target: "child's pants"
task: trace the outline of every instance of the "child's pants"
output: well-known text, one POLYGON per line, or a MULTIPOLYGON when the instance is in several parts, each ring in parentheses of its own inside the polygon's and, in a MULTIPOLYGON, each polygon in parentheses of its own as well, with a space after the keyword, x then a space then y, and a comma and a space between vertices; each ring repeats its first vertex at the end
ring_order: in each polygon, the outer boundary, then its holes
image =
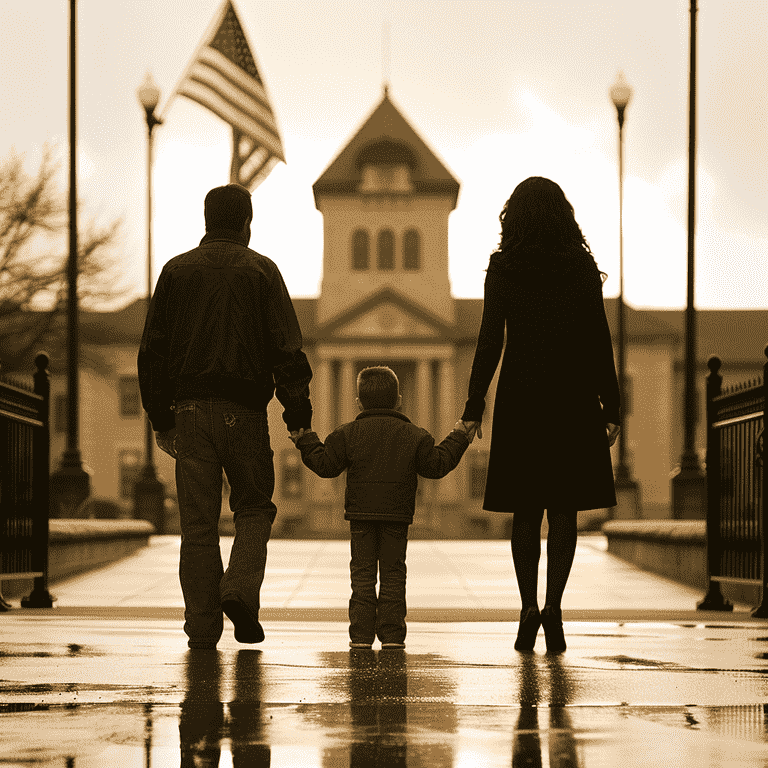
POLYGON ((406 555, 408 523, 352 520, 350 524, 351 532, 351 561, 350 565, 352 594, 349 602, 350 640, 356 643, 372 643, 377 636, 382 643, 403 643, 406 635, 406 602, 405 595, 406 573, 406 555), (378 598, 376 591, 377 573, 380 579, 378 598))

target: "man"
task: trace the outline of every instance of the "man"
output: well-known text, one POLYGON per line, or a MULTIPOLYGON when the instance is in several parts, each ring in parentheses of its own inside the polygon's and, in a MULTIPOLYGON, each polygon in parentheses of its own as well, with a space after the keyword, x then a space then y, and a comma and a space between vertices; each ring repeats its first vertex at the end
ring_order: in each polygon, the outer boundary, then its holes
POLYGON ((223 630, 223 611, 234 623, 236 641, 256 644, 265 638, 259 620, 259 594, 265 571, 267 543, 275 517, 273 452, 270 447, 266 408, 275 393, 284 408, 283 418, 289 431, 310 428, 312 412, 308 386, 313 374, 302 348, 302 337, 295 311, 278 267, 268 258, 248 248, 253 210, 249 191, 237 184, 211 189, 204 201, 206 233, 197 248, 171 259, 163 269, 150 304, 138 357, 139 380, 143 405, 155 430, 158 447, 176 459, 175 470, 182 536, 179 572, 186 607, 184 628, 190 648, 215 648, 223 630), (222 492, 222 468, 231 486, 230 506, 234 514, 235 536, 228 567, 223 571, 218 534, 222 492))

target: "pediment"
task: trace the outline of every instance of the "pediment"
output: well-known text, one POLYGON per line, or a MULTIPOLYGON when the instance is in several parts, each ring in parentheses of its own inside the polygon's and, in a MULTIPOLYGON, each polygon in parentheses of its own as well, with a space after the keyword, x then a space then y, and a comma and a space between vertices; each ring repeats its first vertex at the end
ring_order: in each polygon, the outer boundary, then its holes
POLYGON ((319 328, 317 335, 321 338, 351 339, 356 338, 369 339, 373 338, 424 339, 432 340, 453 338, 453 327, 390 287, 386 287, 364 299, 319 328))
POLYGON ((440 335, 436 328, 399 306, 390 301, 384 301, 335 328, 333 335, 337 337, 347 338, 354 337, 434 338, 440 335))

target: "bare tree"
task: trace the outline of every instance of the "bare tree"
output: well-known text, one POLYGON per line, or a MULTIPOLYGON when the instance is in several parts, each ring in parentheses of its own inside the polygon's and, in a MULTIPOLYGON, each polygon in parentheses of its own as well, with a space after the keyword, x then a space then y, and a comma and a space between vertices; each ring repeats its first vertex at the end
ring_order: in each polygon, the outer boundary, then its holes
MULTIPOLYGON (((0 164, 0 362, 4 371, 28 371, 34 354, 42 347, 61 348, 65 345, 66 324, 62 321, 66 310, 67 286, 67 240, 68 214, 67 197, 57 186, 58 165, 53 161, 51 148, 45 145, 39 169, 32 177, 24 171, 22 156, 12 154, 0 164)), ((105 227, 97 227, 92 221, 78 231, 78 299, 84 307, 116 298, 120 294, 116 287, 118 275, 117 261, 109 252, 116 242, 121 221, 117 220, 105 227)))

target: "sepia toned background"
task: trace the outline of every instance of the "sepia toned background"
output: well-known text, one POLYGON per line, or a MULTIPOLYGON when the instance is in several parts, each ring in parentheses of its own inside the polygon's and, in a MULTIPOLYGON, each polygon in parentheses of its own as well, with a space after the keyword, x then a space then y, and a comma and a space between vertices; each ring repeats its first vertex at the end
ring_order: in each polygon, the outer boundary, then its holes
MULTIPOLYGON (((388 21, 391 94, 463 186, 449 226, 449 271, 455 297, 480 297, 487 256, 498 241, 498 211, 516 184, 528 175, 547 175, 562 185, 608 279, 605 296, 618 294, 617 117, 607 91, 621 68, 634 91, 625 123, 625 298, 633 306, 682 308, 685 299, 688 1, 652 0, 639 4, 561 0, 545 2, 293 2, 248 0, 237 7, 274 107, 287 158, 254 194, 255 219, 251 246, 276 260, 294 296, 318 296, 322 265, 322 220, 313 203, 311 185, 372 110, 382 90, 382 25, 388 21)), ((155 143, 155 276, 168 258, 195 245, 203 233, 202 198, 209 187, 228 181, 232 131, 218 118, 183 97, 166 103, 219 5, 218 0, 192 0, 181 7, 171 0, 79 1, 79 188, 90 217, 125 219, 121 251, 126 301, 145 292, 145 125, 135 92, 149 69, 161 88, 164 125, 157 129, 155 143)), ((699 8, 697 274, 696 301, 698 307, 765 308, 768 246, 766 113, 768 8, 761 0, 705 2, 699 8)), ((57 141, 66 167, 68 2, 58 0, 25 3, 3 0, 0 39, 2 146, 24 152, 33 167, 44 141, 57 141)))

